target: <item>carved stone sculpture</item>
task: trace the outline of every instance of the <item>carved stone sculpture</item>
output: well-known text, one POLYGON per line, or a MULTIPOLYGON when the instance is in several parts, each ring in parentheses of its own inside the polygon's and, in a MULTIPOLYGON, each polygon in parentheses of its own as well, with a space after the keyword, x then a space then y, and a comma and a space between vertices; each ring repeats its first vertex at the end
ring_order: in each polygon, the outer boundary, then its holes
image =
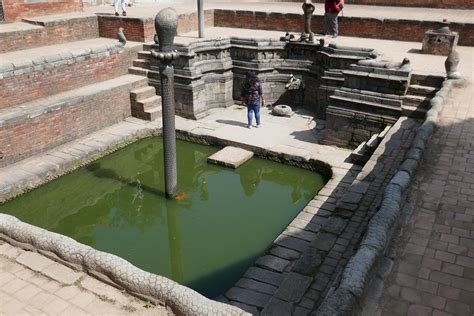
POLYGON ((176 151, 175 109, 174 86, 174 70, 172 61, 178 57, 178 54, 172 50, 178 22, 178 16, 175 10, 171 8, 165 8, 158 13, 155 18, 155 27, 158 37, 159 47, 159 51, 153 50, 151 52, 152 56, 160 61, 159 70, 160 74, 162 103, 163 131, 164 162, 165 182, 165 193, 168 198, 174 198, 177 194, 177 174, 176 151))
POLYGON ((445 62, 445 67, 447 74, 448 79, 461 79, 462 77, 460 73, 459 71, 458 73, 458 67, 460 60, 459 54, 456 50, 452 50, 450 54, 448 56, 445 62))
POLYGON ((409 71, 411 70, 411 64, 409 59, 408 58, 404 58, 401 62, 394 62, 379 60, 362 60, 358 61, 358 65, 365 66, 375 67, 379 68, 394 69, 409 71))
POLYGON ((297 78, 292 74, 290 74, 290 77, 287 84, 285 85, 285 89, 290 90, 296 90, 304 88, 304 86, 302 80, 297 78))
POLYGON ((311 22, 313 13, 316 7, 312 4, 311 0, 305 0, 302 6, 302 7, 304 14, 304 30, 302 34, 301 39, 303 41, 308 41, 312 42, 314 40, 314 36, 311 30, 311 22))
POLYGON ((117 35, 117 37, 120 43, 122 43, 124 45, 126 44, 127 40, 124 33, 124 28, 120 27, 118 30, 117 35))

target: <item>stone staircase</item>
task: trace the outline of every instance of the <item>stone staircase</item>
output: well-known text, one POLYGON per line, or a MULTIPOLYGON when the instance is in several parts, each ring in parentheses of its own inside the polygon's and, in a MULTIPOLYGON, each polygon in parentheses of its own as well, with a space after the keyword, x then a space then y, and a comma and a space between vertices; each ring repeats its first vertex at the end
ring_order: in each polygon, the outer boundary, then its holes
POLYGON ((162 110, 161 101, 161 96, 156 95, 156 91, 155 87, 150 86, 146 86, 130 91, 131 109, 132 116, 145 120, 153 121, 161 117, 162 110))
POLYGON ((72 14, 24 19, 29 23, 24 22, 4 24, 0 25, 0 42, 6 43, 0 47, 0 168, 6 166, 122 121, 132 115, 145 120, 156 120, 161 114, 161 97, 156 95, 155 88, 148 85, 147 70, 130 65, 144 66, 137 61, 138 53, 143 50, 143 43, 130 41, 124 46, 115 39, 99 37, 97 19, 94 15, 80 14, 72 14))
POLYGON ((403 99, 402 110, 402 115, 414 118, 424 118, 427 112, 430 108, 430 103, 431 99, 439 89, 444 78, 440 76, 439 77, 433 76, 428 76, 420 74, 412 74, 409 87, 408 88, 407 93, 403 99))

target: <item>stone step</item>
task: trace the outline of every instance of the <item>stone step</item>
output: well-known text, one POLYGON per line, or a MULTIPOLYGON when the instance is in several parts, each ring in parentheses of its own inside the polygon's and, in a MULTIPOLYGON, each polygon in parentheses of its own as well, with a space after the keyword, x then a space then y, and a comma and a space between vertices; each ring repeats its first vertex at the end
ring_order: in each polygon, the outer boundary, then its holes
POLYGON ((95 14, 81 13, 72 13, 65 15, 55 15, 36 17, 24 18, 22 22, 3 24, 0 30, 0 38, 3 42, 0 46, 0 53, 10 52, 28 49, 48 45, 52 45, 95 38, 99 38, 99 30, 97 17, 95 14))
POLYGON ((431 99, 430 97, 422 96, 407 94, 403 99, 403 105, 411 106, 415 106, 417 107, 422 106, 426 107, 428 106, 431 99))
POLYGON ((322 84, 331 86, 335 86, 340 87, 342 86, 344 82, 344 78, 327 76, 322 76, 321 78, 322 84))
POLYGON ((0 77, 4 86, 0 103, 0 108, 16 105, 83 86, 89 85, 94 82, 105 81, 127 73, 127 67, 132 61, 135 47, 134 42, 125 48, 117 41, 109 39, 89 39, 86 40, 53 45, 46 47, 33 48, 19 51, 0 54, 0 77))
POLYGON ((417 118, 424 119, 428 110, 427 108, 414 106, 407 105, 403 105, 402 108, 402 115, 405 116, 413 118, 417 118))
POLYGON ((145 68, 149 68, 150 64, 150 61, 145 59, 136 59, 134 60, 133 61, 133 66, 136 67, 145 68))
POLYGON ((346 97, 333 95, 330 98, 330 104, 337 108, 353 110, 359 112, 365 112, 370 113, 374 115, 383 115, 397 117, 400 115, 401 108, 398 106, 379 103, 363 100, 346 97))
POLYGON ((343 73, 339 71, 329 70, 325 70, 324 72, 324 76, 340 78, 344 78, 344 77, 343 73))
POLYGON ((141 51, 139 52, 138 53, 138 58, 141 59, 146 60, 150 60, 152 58, 151 53, 150 51, 141 51))
POLYGON ((147 86, 131 91, 130 93, 131 99, 132 101, 136 101, 146 99, 152 97, 156 95, 156 91, 155 87, 151 86, 147 86))
POLYGON ((146 111, 157 106, 161 106, 161 96, 155 95, 154 96, 144 99, 139 100, 135 102, 136 104, 137 109, 139 109, 145 111, 146 111))
POLYGON ((134 66, 128 68, 128 70, 129 74, 142 76, 147 77, 148 75, 148 70, 140 67, 132 67, 134 66))
POLYGON ((408 94, 413 95, 430 97, 434 96, 434 95, 438 89, 434 87, 431 87, 419 85, 410 85, 408 89, 407 95, 408 94))
POLYGON ((7 165, 37 154, 43 151, 119 122, 131 115, 130 91, 144 87, 148 85, 147 79, 141 76, 127 74, 113 79, 89 85, 25 103, 0 110, 0 134, 8 136, 0 138, 0 146, 4 155, 0 162, 0 168, 7 165), (36 129, 35 126, 42 126, 36 129))
POLYGON ((161 118, 162 109, 161 105, 153 107, 152 107, 146 110, 147 111, 135 112, 133 108, 132 106, 132 116, 145 120, 149 121, 153 121, 157 119, 161 118))
POLYGON ((418 85, 428 87, 432 87, 439 88, 445 79, 443 76, 436 75, 432 75, 420 74, 412 73, 411 79, 410 80, 410 84, 413 85, 418 85))

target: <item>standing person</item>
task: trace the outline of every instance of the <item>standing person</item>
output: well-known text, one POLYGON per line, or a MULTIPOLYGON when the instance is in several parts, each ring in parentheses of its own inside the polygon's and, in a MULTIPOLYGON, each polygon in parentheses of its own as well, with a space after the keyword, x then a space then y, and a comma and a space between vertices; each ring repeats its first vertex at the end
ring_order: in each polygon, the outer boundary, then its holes
POLYGON ((247 105, 247 113, 248 123, 247 127, 251 129, 253 116, 255 116, 257 127, 261 127, 260 116, 260 105, 264 106, 264 99, 261 85, 257 76, 254 72, 247 72, 246 77, 242 86, 240 99, 247 105))
POLYGON ((126 13, 127 0, 114 0, 114 4, 115 16, 119 16, 119 12, 118 14, 119 8, 119 1, 121 1, 122 13, 123 17, 124 16, 128 15, 126 13))
POLYGON ((332 37, 335 38, 338 36, 338 20, 337 22, 338 15, 342 10, 344 6, 344 0, 325 0, 325 11, 323 27, 323 34, 326 35, 328 34, 328 28, 330 33, 332 33, 332 37))

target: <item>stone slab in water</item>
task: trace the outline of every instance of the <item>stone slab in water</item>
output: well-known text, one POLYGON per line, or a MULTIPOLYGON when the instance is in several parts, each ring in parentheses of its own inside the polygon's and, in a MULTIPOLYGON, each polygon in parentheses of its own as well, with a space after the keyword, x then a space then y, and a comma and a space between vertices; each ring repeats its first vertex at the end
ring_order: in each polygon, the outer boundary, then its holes
POLYGON ((214 154, 208 157, 208 162, 233 168, 237 168, 248 160, 253 157, 253 152, 249 151, 239 148, 231 146, 228 146, 214 154))

